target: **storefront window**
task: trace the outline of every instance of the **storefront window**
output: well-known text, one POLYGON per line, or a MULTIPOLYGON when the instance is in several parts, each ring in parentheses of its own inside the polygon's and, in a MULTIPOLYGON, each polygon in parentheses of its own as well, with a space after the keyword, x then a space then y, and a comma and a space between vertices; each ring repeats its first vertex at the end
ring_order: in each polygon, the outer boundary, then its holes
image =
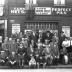
POLYGON ((36 4, 37 2, 37 0, 25 0, 25 3, 28 4, 36 4))
POLYGON ((0 16, 3 16, 3 7, 0 7, 0 16))
POLYGON ((0 0, 0 6, 4 6, 5 2, 5 0, 0 0))
POLYGON ((64 6, 65 4, 65 0, 54 0, 54 5, 60 6, 64 6))
POLYGON ((37 30, 37 29, 46 31, 47 30, 57 30, 58 28, 58 24, 56 23, 49 22, 51 23, 47 22, 28 22, 30 23, 26 22, 25 25, 25 29, 28 30, 33 30, 33 31, 37 30))
POLYGON ((25 3, 28 4, 29 4, 29 0, 25 0, 25 3))
POLYGON ((5 2, 5 0, 0 0, 0 16, 3 16, 3 10, 5 2))

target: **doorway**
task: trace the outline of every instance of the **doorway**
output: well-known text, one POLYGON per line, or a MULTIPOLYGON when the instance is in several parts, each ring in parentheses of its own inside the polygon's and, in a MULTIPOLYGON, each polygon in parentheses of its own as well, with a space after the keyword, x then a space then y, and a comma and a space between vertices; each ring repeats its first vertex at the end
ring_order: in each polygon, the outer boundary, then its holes
MULTIPOLYGON (((2 43, 4 40, 4 24, 0 24, 0 36, 2 36, 2 43)), ((1 42, 1 41, 0 40, 0 42, 1 42)))

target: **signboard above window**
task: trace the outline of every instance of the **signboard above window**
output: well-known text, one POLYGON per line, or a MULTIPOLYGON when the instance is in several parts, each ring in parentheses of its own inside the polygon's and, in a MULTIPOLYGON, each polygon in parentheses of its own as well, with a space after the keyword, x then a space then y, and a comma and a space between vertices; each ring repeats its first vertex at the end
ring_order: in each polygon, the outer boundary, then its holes
POLYGON ((35 11, 36 15, 53 15, 54 12, 54 15, 67 15, 70 11, 71 13, 72 9, 70 8, 66 8, 56 7, 52 8, 54 7, 35 7, 35 11))
POLYGON ((51 7, 36 7, 35 9, 35 13, 38 15, 51 15, 51 7))
POLYGON ((10 12, 9 10, 11 16, 12 15, 20 15, 23 14, 21 15, 25 14, 25 8, 23 7, 10 7, 10 12))
POLYGON ((57 6, 65 6, 65 0, 54 0, 54 5, 57 6))
MULTIPOLYGON (((68 16, 68 15, 72 16, 72 8, 59 7, 35 7, 35 14, 38 15, 64 15, 68 16)), ((25 15, 26 13, 26 11, 24 7, 10 7, 9 10, 10 8, 9 13, 9 15, 25 15)), ((1 11, 2 11, 1 9, 0 13, 1 11)), ((2 14, 3 13, 1 13, 1 14, 2 14)))

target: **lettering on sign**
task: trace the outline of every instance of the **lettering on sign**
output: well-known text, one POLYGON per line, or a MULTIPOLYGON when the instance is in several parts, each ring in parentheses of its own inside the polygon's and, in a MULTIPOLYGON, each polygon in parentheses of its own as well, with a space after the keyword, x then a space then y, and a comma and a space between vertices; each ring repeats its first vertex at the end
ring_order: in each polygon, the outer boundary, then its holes
POLYGON ((56 12, 56 14, 66 14, 71 11, 71 8, 52 8, 52 12, 56 12))
POLYGON ((54 11, 56 14, 65 15, 69 12, 71 12, 71 8, 58 8, 46 7, 35 7, 35 13, 38 15, 51 15, 54 11))
POLYGON ((36 7, 35 9, 35 13, 38 15, 51 15, 51 8, 49 7, 36 7))
POLYGON ((25 8, 17 7, 13 7, 15 8, 11 8, 10 13, 13 14, 25 14, 25 8))

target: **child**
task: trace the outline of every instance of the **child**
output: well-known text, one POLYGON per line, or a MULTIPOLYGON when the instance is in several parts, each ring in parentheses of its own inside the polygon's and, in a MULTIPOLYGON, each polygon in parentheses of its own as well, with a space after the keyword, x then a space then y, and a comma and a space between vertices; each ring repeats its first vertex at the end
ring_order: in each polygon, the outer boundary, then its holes
POLYGON ((31 60, 29 62, 29 68, 33 67, 34 69, 36 65, 36 62, 32 54, 31 55, 31 60))
POLYGON ((53 57, 52 57, 51 53, 50 42, 49 44, 47 38, 45 41, 45 44, 43 44, 44 48, 44 51, 43 51, 45 55, 46 64, 48 65, 52 64, 53 57))

